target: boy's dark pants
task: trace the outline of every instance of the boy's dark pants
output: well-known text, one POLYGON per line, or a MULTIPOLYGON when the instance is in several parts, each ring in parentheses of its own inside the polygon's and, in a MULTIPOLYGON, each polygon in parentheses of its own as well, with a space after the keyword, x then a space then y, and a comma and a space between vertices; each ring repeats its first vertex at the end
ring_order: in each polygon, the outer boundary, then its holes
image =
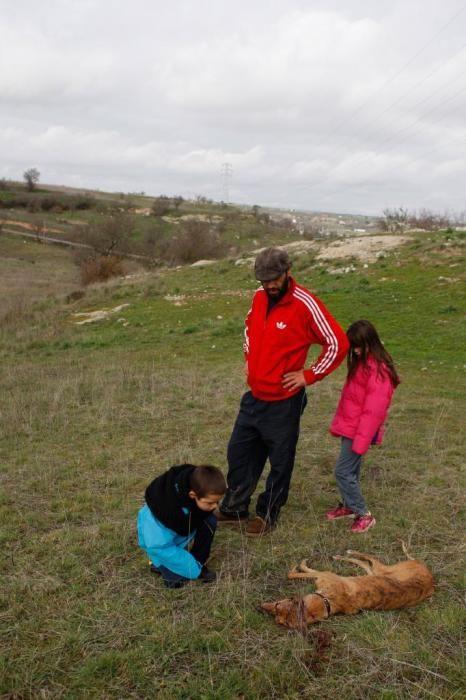
MULTIPOLYGON (((190 552, 195 559, 202 565, 206 563, 210 555, 211 547, 217 524, 217 519, 214 514, 209 514, 202 525, 197 529, 190 552)), ((179 575, 162 565, 158 569, 162 576, 164 582, 167 587, 172 588, 180 587, 191 580, 183 576, 179 575)))
POLYGON ((221 512, 241 518, 247 517, 250 501, 268 458, 271 466, 264 492, 259 495, 256 507, 257 514, 272 524, 276 522, 280 510, 287 500, 299 434, 300 418, 307 402, 306 394, 304 388, 286 400, 267 402, 254 398, 249 390, 241 399, 240 408, 229 443, 227 453, 229 467, 227 479, 228 488, 220 508, 221 512))

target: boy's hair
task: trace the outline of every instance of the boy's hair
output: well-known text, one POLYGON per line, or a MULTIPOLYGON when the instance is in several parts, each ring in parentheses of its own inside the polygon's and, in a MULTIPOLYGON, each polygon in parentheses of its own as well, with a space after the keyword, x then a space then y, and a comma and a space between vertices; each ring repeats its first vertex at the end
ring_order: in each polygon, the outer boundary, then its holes
POLYGON ((226 492, 226 483, 223 475, 219 468, 209 465, 202 465, 197 467, 196 465, 190 477, 190 484, 192 489, 199 498, 204 497, 209 494, 222 495, 226 492))
POLYGON ((400 379, 395 368, 393 360, 391 356, 385 349, 373 324, 366 320, 359 320, 350 325, 346 333, 348 339, 350 344, 350 348, 347 359, 348 373, 348 378, 353 375, 359 363, 366 364, 369 354, 380 364, 384 364, 386 368, 394 388, 400 383, 400 379), (354 351, 355 347, 361 349, 361 354, 357 355, 354 351))

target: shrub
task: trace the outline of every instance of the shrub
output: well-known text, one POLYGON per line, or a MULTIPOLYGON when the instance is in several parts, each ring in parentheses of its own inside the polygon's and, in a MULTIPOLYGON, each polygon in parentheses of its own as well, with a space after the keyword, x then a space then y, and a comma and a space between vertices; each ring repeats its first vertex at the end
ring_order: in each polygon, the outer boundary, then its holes
POLYGON ((44 211, 50 211, 56 209, 58 206, 61 211, 63 208, 61 203, 57 197, 51 196, 46 196, 41 199, 40 202, 41 209, 44 211))
POLYGON ((31 198, 29 195, 25 194, 15 195, 17 194, 7 194, 0 199, 0 208, 10 209, 17 208, 26 208, 31 198))
POLYGON ((74 208, 77 210, 86 210, 90 209, 96 205, 96 201, 93 197, 82 195, 82 196, 78 195, 73 198, 74 208))
POLYGON ((36 212, 40 211, 41 207, 40 199, 30 198, 27 204, 27 210, 32 213, 36 213, 36 212))
POLYGON ((80 242, 93 249, 95 254, 92 257, 116 255, 132 251, 132 239, 134 231, 134 223, 132 219, 126 215, 121 213, 115 216, 108 216, 98 223, 82 226, 79 230, 79 238, 80 242))
POLYGON ((113 277, 123 276, 124 272, 123 261, 118 255, 100 255, 82 261, 80 265, 80 272, 81 280, 83 285, 88 285, 95 282, 106 281, 113 277))
POLYGON ((171 202, 170 198, 164 195, 162 195, 154 199, 152 206, 152 212, 154 216, 160 217, 165 215, 170 212, 171 206, 171 202))
POLYGON ((222 257, 226 254, 227 246, 216 231, 211 230, 207 223, 199 221, 190 221, 185 224, 181 234, 170 242, 166 255, 169 261, 173 264, 189 264, 201 259, 217 259, 222 257))
MULTIPOLYGON (((55 194, 53 193, 42 196, 36 192, 23 192, 21 193, 7 193, 0 200, 0 208, 26 208, 30 211, 56 211, 79 210, 91 209, 96 206, 96 200, 92 197, 83 195, 55 194)), ((9 184, 6 180, 0 181, 0 191, 6 191, 9 184)))

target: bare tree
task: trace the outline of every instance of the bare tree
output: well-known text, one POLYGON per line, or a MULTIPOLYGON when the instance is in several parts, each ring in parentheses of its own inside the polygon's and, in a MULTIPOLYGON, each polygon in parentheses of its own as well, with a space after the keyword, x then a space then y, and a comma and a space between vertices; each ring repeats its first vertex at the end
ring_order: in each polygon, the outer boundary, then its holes
POLYGON ((179 235, 171 241, 166 253, 169 262, 173 264, 188 264, 204 258, 213 259, 218 259, 225 255, 227 249, 226 245, 217 232, 210 227, 206 222, 192 220, 185 223, 181 229, 179 235))
POLYGON ((183 197, 181 196, 175 196, 173 199, 173 204, 176 211, 177 211, 184 201, 183 197))
POLYGON ((383 230, 391 232, 401 232, 406 228, 409 222, 409 214, 408 210, 401 207, 392 209, 388 208, 383 210, 383 218, 378 222, 383 230))
POLYGON ((378 222, 383 230, 393 232, 402 232, 409 227, 422 229, 428 231, 432 231, 446 228, 452 224, 451 219, 447 214, 441 215, 427 209, 422 209, 417 212, 416 211, 410 212, 406 209, 400 207, 391 209, 388 208, 383 211, 383 218, 378 222))
POLYGON ((427 209, 423 208, 417 213, 412 214, 409 221, 412 226, 423 229, 428 231, 432 231, 448 227, 450 223, 448 216, 437 214, 427 209))
POLYGON ((304 240, 313 240, 320 237, 322 232, 319 226, 313 223, 310 223, 305 226, 303 233, 304 240))
MULTIPOLYGON (((116 254, 129 252, 129 246, 134 226, 132 219, 128 215, 122 214, 106 217, 102 222, 84 226, 80 230, 80 242, 84 243, 90 247, 93 251, 93 256, 97 255, 106 256, 112 254, 116 254)), ((89 256, 89 252, 85 255, 89 256)))
POLYGON ((154 199, 152 206, 152 212, 154 216, 161 217, 165 215, 169 212, 171 207, 171 203, 170 198, 165 195, 161 195, 154 199))
POLYGON ((80 241, 89 247, 76 251, 74 258, 80 269, 81 279, 84 285, 94 282, 107 280, 112 277, 121 276, 124 272, 123 258, 125 253, 129 252, 134 225, 130 217, 124 214, 110 216, 100 223, 82 227, 80 231, 80 241))
POLYGON ((40 177, 40 172, 35 168, 30 168, 23 173, 23 177, 26 184, 27 190, 31 192, 35 189, 40 177))

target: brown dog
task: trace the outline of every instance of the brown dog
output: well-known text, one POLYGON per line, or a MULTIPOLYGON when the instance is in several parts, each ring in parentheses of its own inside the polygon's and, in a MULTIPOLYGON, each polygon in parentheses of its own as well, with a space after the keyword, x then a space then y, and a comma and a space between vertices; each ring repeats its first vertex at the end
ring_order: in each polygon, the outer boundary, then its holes
POLYGON ((288 579, 314 579, 317 587, 316 591, 303 597, 264 603, 260 607, 273 616, 276 622, 291 628, 304 629, 307 624, 311 624, 335 614, 354 614, 362 610, 389 610, 413 606, 432 595, 434 588, 433 576, 424 563, 418 560, 403 561, 393 565, 384 565, 373 556, 349 550, 350 557, 334 556, 335 560, 348 561, 362 567, 369 575, 347 577, 338 575, 329 571, 318 571, 307 567, 305 560, 288 573, 288 579))

